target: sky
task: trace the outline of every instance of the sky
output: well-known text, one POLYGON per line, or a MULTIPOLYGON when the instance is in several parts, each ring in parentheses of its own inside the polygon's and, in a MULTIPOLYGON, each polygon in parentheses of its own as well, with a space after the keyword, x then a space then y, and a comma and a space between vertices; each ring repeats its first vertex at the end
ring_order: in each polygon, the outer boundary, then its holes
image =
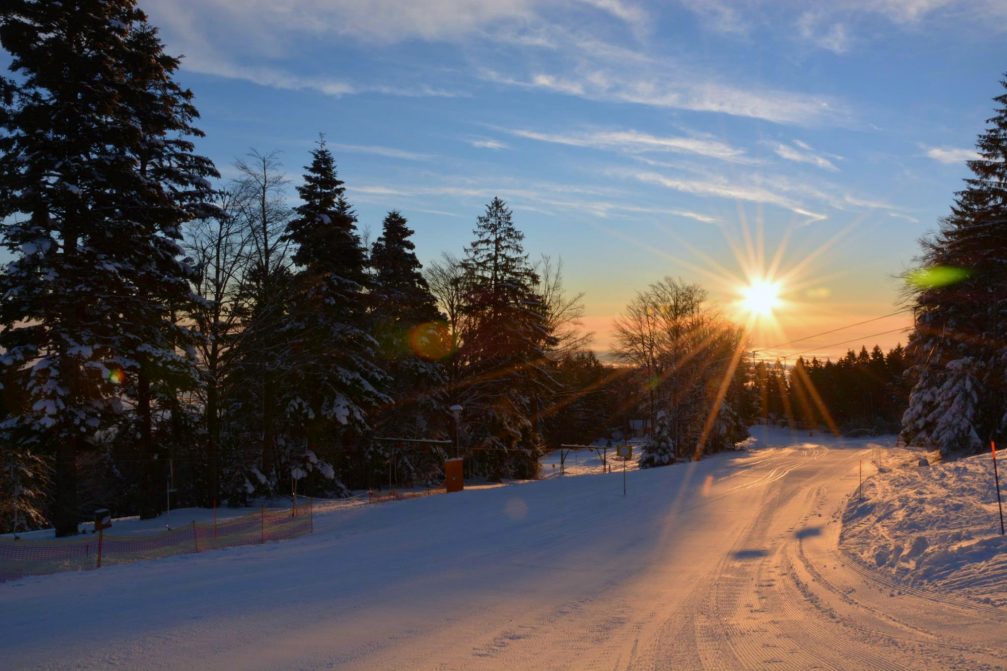
POLYGON ((836 358, 849 347, 904 344, 910 321, 900 278, 917 260, 920 239, 935 231, 968 173, 967 165, 1007 70, 1007 0, 734 0, 423 0, 140 0, 172 54, 184 56, 178 79, 193 91, 206 136, 197 147, 216 162, 225 180, 235 176, 234 162, 253 149, 276 153, 292 186, 297 184, 320 132, 324 133, 363 229, 374 239, 388 210, 397 209, 410 221, 421 262, 464 252, 477 218, 495 195, 507 201, 533 261, 544 255, 561 262, 568 294, 583 294, 585 329, 594 333, 593 349, 604 354, 612 348, 612 323, 637 293, 664 276, 702 285, 725 316, 751 328, 750 345, 760 358, 801 355, 836 358), (767 277, 780 285, 781 301, 771 318, 746 315, 737 302, 746 283, 767 277))

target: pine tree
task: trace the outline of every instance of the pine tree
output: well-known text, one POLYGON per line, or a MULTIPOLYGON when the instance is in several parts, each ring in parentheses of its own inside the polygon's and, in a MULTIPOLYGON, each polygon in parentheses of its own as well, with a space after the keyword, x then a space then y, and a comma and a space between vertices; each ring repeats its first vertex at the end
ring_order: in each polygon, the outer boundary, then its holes
POLYGON ((16 383, 31 403, 4 428, 42 440, 55 452, 52 516, 58 536, 76 533, 76 458, 123 409, 122 394, 134 396, 144 487, 138 504, 147 517, 157 513, 154 495, 164 463, 151 436, 151 415, 158 384, 172 377, 176 386, 191 378, 191 366, 176 352, 189 338, 185 330, 174 323, 171 314, 188 300, 189 269, 181 260, 180 223, 208 211, 209 177, 217 175, 210 161, 194 154, 190 137, 201 135, 191 124, 197 116, 190 94, 171 79, 180 61, 165 54, 156 33, 134 0, 82 0, 71 4, 24 0, 7 2, 0 14, 0 41, 11 56, 16 82, 3 81, 4 104, 0 118, 0 217, 3 223, 3 245, 15 256, 2 277, 4 301, 0 337, 6 368, 21 372, 16 383))
POLYGON ((343 182, 337 178, 334 158, 321 139, 304 174, 304 183, 297 189, 301 202, 285 233, 294 246, 293 262, 300 267, 294 279, 294 292, 285 334, 286 406, 292 441, 288 447, 291 460, 307 454, 337 460, 369 430, 368 413, 390 399, 382 392, 387 378, 376 362, 375 342, 367 330, 367 286, 365 251, 356 230, 354 215, 345 200, 343 182))
POLYGON ((393 404, 382 407, 375 426, 384 434, 407 437, 420 437, 432 435, 431 430, 446 430, 447 411, 443 407, 445 371, 440 362, 451 353, 450 334, 422 272, 411 237, 413 233, 400 213, 393 210, 385 217, 381 236, 373 244, 370 260, 373 276, 370 298, 373 306, 372 321, 382 363, 391 380, 393 404))
POLYGON ((648 443, 644 447, 640 456, 639 463, 639 468, 649 468, 663 466, 675 463, 676 455, 679 451, 676 447, 673 437, 673 423, 667 410, 662 409, 657 412, 653 431, 648 443))
POLYGON ((434 297, 422 273, 422 267, 415 254, 415 245, 410 239, 414 231, 408 228, 406 219, 396 210, 388 214, 383 223, 383 231, 372 247, 370 262, 373 272, 371 298, 378 332, 384 336, 381 340, 381 352, 384 357, 391 359, 414 353, 408 342, 409 333, 415 326, 428 323, 443 321, 434 297))
MULTIPOLYGON (((936 236, 924 243, 923 271, 912 274, 909 279, 914 290, 916 325, 906 351, 916 380, 910 398, 910 406, 903 419, 903 438, 908 442, 939 448, 945 453, 961 449, 974 450, 1007 427, 1007 357, 1003 342, 1004 325, 1007 321, 1007 92, 995 97, 996 108, 977 144, 979 157, 967 163, 974 176, 968 179, 936 236), (958 421, 968 421, 969 429, 941 430, 932 423, 944 415, 942 410, 955 405, 955 400, 946 396, 963 390, 963 379, 973 377, 974 405, 958 421), (962 438, 975 435, 979 441, 962 438)), ((1007 78, 1000 83, 1007 89, 1007 78)))
POLYGON ((539 280, 523 248, 523 235, 513 224, 511 212, 502 200, 495 198, 479 218, 464 259, 463 306, 466 322, 460 354, 464 375, 459 399, 465 410, 470 446, 484 449, 482 463, 490 477, 535 477, 541 444, 539 413, 554 390, 545 353, 556 342, 549 330, 544 302, 535 290, 539 280))

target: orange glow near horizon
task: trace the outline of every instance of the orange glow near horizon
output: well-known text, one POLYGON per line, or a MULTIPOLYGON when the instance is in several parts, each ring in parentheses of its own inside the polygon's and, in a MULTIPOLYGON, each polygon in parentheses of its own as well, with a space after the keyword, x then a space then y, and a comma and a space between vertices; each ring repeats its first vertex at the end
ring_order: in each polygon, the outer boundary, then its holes
MULTIPOLYGON (((646 251, 663 261, 667 270, 639 280, 636 290, 644 290, 648 282, 667 276, 698 284, 709 291, 710 306, 744 329, 748 351, 757 359, 772 362, 797 356, 838 359, 850 348, 878 344, 885 350, 904 342, 913 320, 909 313, 880 320, 876 317, 893 311, 894 304, 880 300, 881 293, 865 287, 865 277, 852 266, 837 263, 831 252, 844 256, 838 245, 863 224, 863 218, 857 218, 840 229, 833 229, 817 240, 807 234, 807 222, 797 217, 781 230, 770 235, 760 211, 753 216, 740 206, 734 219, 717 224, 721 241, 698 245, 685 239, 673 227, 661 227, 662 245, 645 242, 616 227, 599 224, 594 225, 618 241, 646 251), (867 320, 872 324, 846 330, 841 327, 867 320), (851 301, 850 287, 859 295, 851 301)), ((626 299, 604 292, 604 312, 584 315, 583 326, 596 335, 597 349, 604 353, 615 347, 611 324, 620 314, 626 299)))

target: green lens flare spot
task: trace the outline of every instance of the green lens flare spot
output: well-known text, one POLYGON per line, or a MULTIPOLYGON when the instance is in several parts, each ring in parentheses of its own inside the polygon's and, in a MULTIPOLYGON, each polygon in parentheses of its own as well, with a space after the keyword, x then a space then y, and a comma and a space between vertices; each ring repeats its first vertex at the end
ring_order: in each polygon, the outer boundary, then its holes
POLYGON ((929 289, 945 287, 958 283, 968 278, 971 274, 968 269, 945 266, 934 266, 913 271, 908 276, 907 281, 912 286, 921 289, 929 289))

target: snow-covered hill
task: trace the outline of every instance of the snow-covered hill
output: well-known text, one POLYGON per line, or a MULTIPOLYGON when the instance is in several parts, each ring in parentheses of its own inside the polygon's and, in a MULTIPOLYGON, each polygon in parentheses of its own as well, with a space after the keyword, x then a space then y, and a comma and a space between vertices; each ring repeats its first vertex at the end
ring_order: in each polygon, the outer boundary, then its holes
POLYGON ((865 482, 862 501, 854 497, 845 515, 841 546, 864 564, 887 574, 910 586, 925 586, 973 596, 985 602, 1002 606, 1007 605, 1007 537, 1001 535, 992 463, 989 453, 947 463, 920 465, 921 454, 904 450, 878 452, 880 472, 865 482))

